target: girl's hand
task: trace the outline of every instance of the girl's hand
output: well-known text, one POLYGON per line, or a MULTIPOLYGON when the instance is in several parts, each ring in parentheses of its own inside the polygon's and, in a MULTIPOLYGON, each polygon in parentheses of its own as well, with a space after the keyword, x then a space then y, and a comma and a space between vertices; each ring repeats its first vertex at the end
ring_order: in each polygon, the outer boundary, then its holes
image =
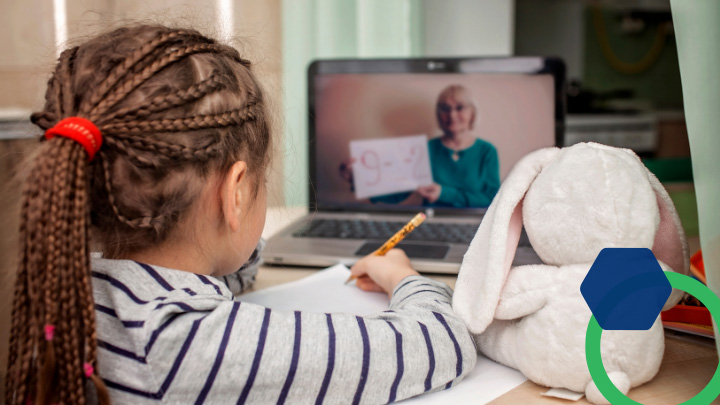
POLYGON ((406 277, 419 274, 411 267, 410 261, 403 250, 399 249, 392 249, 382 256, 369 255, 359 260, 351 269, 351 275, 358 277, 356 283, 359 288, 366 291, 386 292, 390 297, 396 286, 406 277))
POLYGON ((442 187, 439 184, 435 183, 427 186, 418 187, 417 192, 431 203, 436 202, 439 198, 442 191, 442 187))

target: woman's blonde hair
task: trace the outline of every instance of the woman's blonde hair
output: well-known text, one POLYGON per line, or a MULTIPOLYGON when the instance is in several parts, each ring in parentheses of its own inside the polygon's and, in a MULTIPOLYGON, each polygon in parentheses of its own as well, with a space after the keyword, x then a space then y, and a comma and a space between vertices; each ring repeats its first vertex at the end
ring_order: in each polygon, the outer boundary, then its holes
POLYGON ((91 163, 82 145, 62 136, 43 141, 23 190, 20 235, 20 258, 14 298, 5 400, 7 404, 44 403, 54 402, 80 404, 86 403, 86 378, 93 380, 100 403, 109 402, 107 390, 97 374, 97 342, 89 256, 89 232, 91 227, 106 257, 115 257, 165 241, 195 202, 210 174, 226 172, 236 160, 245 160, 258 186, 267 166, 270 137, 261 90, 250 70, 250 64, 233 49, 192 30, 143 25, 117 29, 63 52, 48 83, 44 110, 32 115, 32 121, 45 131, 66 117, 79 116, 91 121, 101 130, 103 145, 91 163))
POLYGON ((440 105, 447 97, 451 96, 455 96, 459 94, 464 94, 464 99, 472 108, 473 113, 469 125, 469 129, 473 130, 475 121, 477 114, 477 104, 466 87, 457 84, 453 84, 444 88, 438 96, 436 103, 436 114, 438 123, 441 123, 440 116, 440 105))

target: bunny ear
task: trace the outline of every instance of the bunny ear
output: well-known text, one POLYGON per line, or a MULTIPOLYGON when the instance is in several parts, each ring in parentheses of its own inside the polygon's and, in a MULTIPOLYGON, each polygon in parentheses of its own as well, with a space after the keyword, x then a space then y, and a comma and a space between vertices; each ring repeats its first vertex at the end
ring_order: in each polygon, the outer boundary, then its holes
MULTIPOLYGON (((689 250, 686 237, 681 222, 674 205, 669 195, 655 175, 646 168, 649 180, 656 195, 660 217, 660 221, 652 248, 653 253, 658 260, 664 262, 674 271, 688 276, 690 267, 689 256, 689 250)), ((681 299, 683 292, 673 288, 673 292, 665 305, 664 310, 671 308, 681 299)))
POLYGON ((653 245, 652 250, 657 259, 662 261, 669 265, 674 271, 684 274, 689 274, 689 255, 687 241, 681 222, 670 196, 654 174, 648 171, 648 176, 653 189, 655 191, 659 209, 660 217, 660 222, 653 245))
MULTIPOLYGON (((651 186, 655 193, 660 217, 658 227, 651 250, 658 261, 662 262, 674 272, 686 275, 690 274, 689 250, 686 237, 678 214, 668 193, 654 174, 646 167, 635 153, 626 149, 621 149, 629 154, 644 168, 651 186)), ((662 310, 669 309, 679 302, 684 294, 681 290, 673 289, 662 310)))
POLYGON ((456 284, 453 300, 453 308, 462 317, 471 333, 481 334, 493 319, 503 286, 514 257, 522 227, 522 200, 534 180, 546 165, 556 157, 560 150, 556 148, 546 148, 531 153, 518 162, 503 183, 488 209, 478 230, 463 260, 456 284))

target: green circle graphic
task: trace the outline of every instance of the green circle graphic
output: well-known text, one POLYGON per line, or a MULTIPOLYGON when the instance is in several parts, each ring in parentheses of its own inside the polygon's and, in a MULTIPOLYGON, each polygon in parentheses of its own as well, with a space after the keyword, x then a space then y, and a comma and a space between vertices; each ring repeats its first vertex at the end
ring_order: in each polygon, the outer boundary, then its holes
MULTIPOLYGON (((601 394, 612 404, 618 405, 641 404, 625 396, 612 382, 607 374, 602 362, 600 341, 603 329, 599 325, 594 316, 592 316, 587 328, 585 349, 588 368, 591 376, 601 394)), ((709 310, 716 324, 720 324, 720 299, 707 287, 700 282, 688 276, 672 272, 664 272, 671 286, 689 293, 702 302, 709 310)), ((720 363, 712 378, 705 388, 694 397, 682 404, 690 405, 701 405, 709 404, 720 395, 720 363)))

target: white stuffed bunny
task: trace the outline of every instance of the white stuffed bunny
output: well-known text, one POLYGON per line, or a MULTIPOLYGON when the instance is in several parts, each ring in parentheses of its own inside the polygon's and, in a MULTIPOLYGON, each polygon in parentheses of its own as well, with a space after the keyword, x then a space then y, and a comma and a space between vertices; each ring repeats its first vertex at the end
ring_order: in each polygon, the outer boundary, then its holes
MULTIPOLYGON (((607 247, 651 248, 664 270, 687 274, 689 270, 687 243, 677 214, 668 194, 656 178, 631 151, 597 144, 585 143, 562 149, 550 148, 533 152, 520 161, 507 177, 489 208, 464 258, 457 281, 453 304, 455 311, 463 318, 474 337, 479 350, 491 359, 519 370, 529 379, 541 385, 583 392, 592 403, 608 403, 591 380, 585 357, 585 336, 591 312, 580 293, 580 285, 600 251, 607 247), (523 224, 531 243, 544 264, 511 267, 523 224)), ((664 350, 664 335, 659 317, 648 331, 607 331, 602 334, 601 349, 604 366, 616 387, 624 393, 654 377, 660 366, 664 350)), ((677 304, 683 293, 674 289, 663 310, 677 304)))

